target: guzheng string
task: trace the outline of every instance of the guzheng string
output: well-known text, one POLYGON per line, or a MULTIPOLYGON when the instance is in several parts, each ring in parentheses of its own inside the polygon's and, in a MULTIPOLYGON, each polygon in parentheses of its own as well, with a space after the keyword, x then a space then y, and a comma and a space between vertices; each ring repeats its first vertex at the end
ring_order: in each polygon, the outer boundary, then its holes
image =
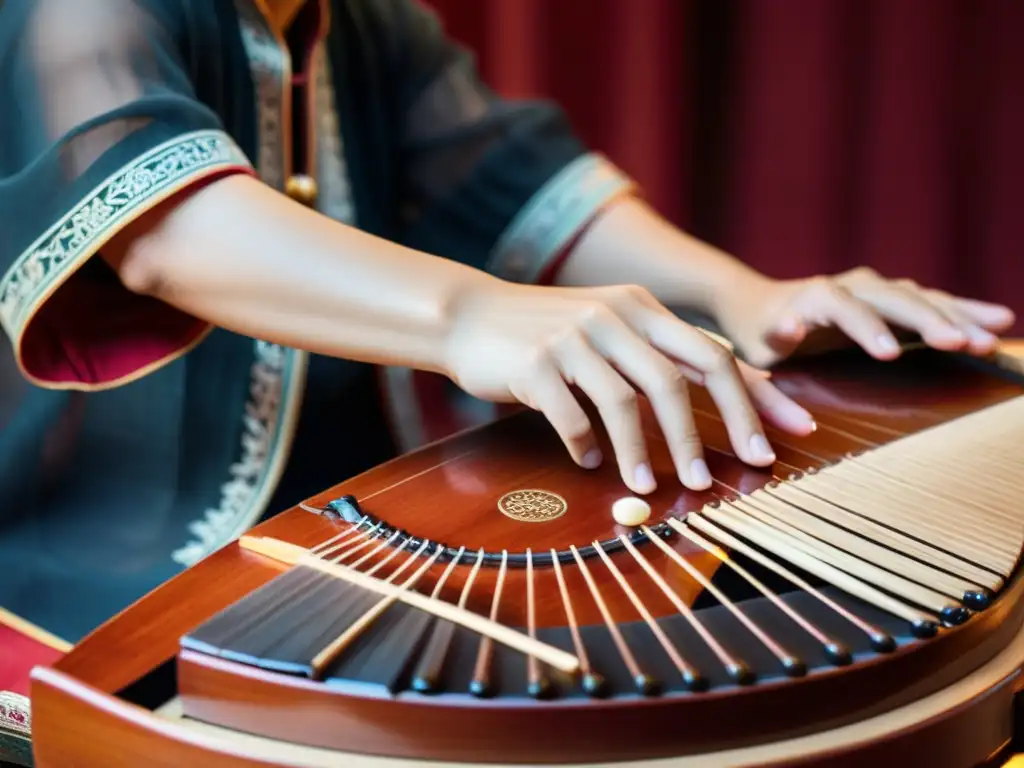
MULTIPOLYGON (((777 446, 819 464, 807 472, 780 460, 775 469, 792 473, 748 494, 716 480, 716 502, 605 542, 596 541, 564 552, 520 553, 453 550, 395 529, 356 508, 344 518, 347 528, 309 551, 273 540, 243 540, 243 546, 350 583, 377 595, 355 612, 353 621, 312 659, 314 675, 324 673, 344 651, 400 602, 436 617, 413 673, 413 688, 425 693, 443 686, 445 658, 453 653, 456 626, 467 627, 480 636, 469 688, 476 695, 492 695, 496 642, 525 654, 528 693, 542 697, 550 691, 549 667, 579 671, 586 694, 605 695, 607 665, 594 659, 591 628, 578 625, 578 601, 592 599, 617 656, 640 693, 652 695, 660 688, 608 607, 608 590, 621 590, 668 659, 685 690, 707 688, 706 671, 677 645, 678 633, 653 614, 614 557, 628 557, 657 588, 735 683, 750 683, 755 678, 749 666, 670 585, 666 568, 678 569, 716 599, 720 607, 768 651, 785 674, 798 677, 808 670, 804 661, 757 618, 675 550, 672 539, 678 536, 714 556, 816 642, 832 665, 851 664, 850 634, 840 626, 852 626, 876 653, 891 652, 898 644, 889 615, 907 622, 914 636, 925 638, 984 609, 1015 568, 1024 540, 1024 517, 1007 501, 1018 498, 1021 484, 1015 459, 1024 422, 1024 398, 1017 398, 908 435, 865 424, 896 439, 881 445, 837 426, 841 417, 818 419, 819 429, 835 433, 865 449, 830 464, 807 448, 776 441, 777 446), (542 642, 536 619, 536 569, 551 567, 567 622, 569 654, 542 642), (522 632, 503 626, 500 620, 507 573, 512 566, 525 568, 526 626, 522 632), (487 617, 465 610, 481 567, 497 567, 487 617), (755 564, 799 589, 809 599, 799 604, 768 587, 745 563, 755 564), (455 605, 441 600, 442 588, 456 568, 470 568, 455 605), (428 595, 414 589, 429 570, 446 565, 428 595), (584 596, 567 587, 565 569, 576 569, 586 587, 584 596), (810 574, 839 592, 812 584, 799 573, 810 574), (404 556, 386 577, 377 577, 384 567, 404 556), (867 605, 879 610, 872 621, 862 617, 867 605), (842 592, 862 602, 839 599, 842 592)), ((328 589, 321 580, 308 589, 328 589)))
MULTIPOLYGON (((338 562, 328 561, 304 548, 285 542, 263 537, 242 536, 239 542, 243 548, 289 564, 315 570, 333 578, 394 599, 389 605, 399 601, 438 617, 467 627, 480 634, 503 643, 528 655, 537 657, 549 665, 568 673, 575 673, 579 667, 578 660, 570 654, 523 635, 517 631, 491 621, 457 606, 413 591, 410 586, 440 558, 442 550, 437 548, 411 577, 399 585, 391 584, 397 576, 426 552, 430 542, 425 541, 387 579, 378 579, 372 575, 393 555, 390 555, 365 573, 338 562)), ((316 655, 312 665, 315 677, 329 661, 316 655)), ((382 612, 376 612, 371 619, 363 621, 371 612, 367 611, 360 618, 360 631, 382 612)), ((400 552, 404 545, 393 551, 400 552)))

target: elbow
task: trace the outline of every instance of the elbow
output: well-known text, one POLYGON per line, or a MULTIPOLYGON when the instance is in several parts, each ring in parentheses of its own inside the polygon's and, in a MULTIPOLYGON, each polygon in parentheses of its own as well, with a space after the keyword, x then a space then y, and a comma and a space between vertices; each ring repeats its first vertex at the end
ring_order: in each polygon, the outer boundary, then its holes
MULTIPOLYGON (((127 225, 115 237, 105 250, 104 258, 115 271, 124 287, 133 293, 170 302, 172 291, 180 297, 184 291, 184 284, 194 282, 197 271, 196 246, 198 233, 203 233, 201 239, 208 239, 209 211, 214 204, 207 197, 195 194, 205 188, 207 196, 215 189, 225 189, 228 179, 241 178, 248 180, 248 176, 232 175, 215 185, 196 184, 158 204, 127 225), (199 204, 200 196, 207 201, 203 206, 199 204)), ((228 186, 229 194, 233 194, 234 186, 228 186)))
POLYGON ((130 223, 108 242, 102 252, 103 259, 116 274, 122 285, 129 291, 137 295, 160 298, 165 294, 168 281, 167 269, 172 249, 165 234, 158 211, 150 211, 130 223))
POLYGON ((161 298, 165 291, 168 280, 166 264, 167 260, 166 248, 161 244, 160 238, 148 233, 137 234, 126 229, 119 233, 106 245, 101 253, 103 259, 114 272, 125 289, 137 295, 161 298))
POLYGON ((131 247, 115 267, 119 280, 128 291, 138 295, 159 298, 163 295, 167 281, 165 271, 160 263, 161 259, 154 253, 155 249, 142 247, 131 247))

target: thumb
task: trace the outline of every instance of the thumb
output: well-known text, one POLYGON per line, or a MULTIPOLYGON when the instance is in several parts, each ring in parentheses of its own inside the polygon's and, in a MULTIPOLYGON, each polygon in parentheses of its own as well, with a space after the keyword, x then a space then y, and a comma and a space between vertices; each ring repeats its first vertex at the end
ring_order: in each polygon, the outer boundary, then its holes
POLYGON ((797 348, 806 338, 808 330, 803 318, 797 313, 787 312, 766 329, 762 336, 762 342, 776 354, 784 357, 797 348))

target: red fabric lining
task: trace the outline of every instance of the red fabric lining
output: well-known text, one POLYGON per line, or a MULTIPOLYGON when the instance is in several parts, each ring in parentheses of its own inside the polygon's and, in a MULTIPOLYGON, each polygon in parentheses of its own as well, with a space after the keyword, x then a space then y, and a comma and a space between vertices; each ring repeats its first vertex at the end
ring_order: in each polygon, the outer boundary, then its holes
POLYGON ((27 696, 29 692, 30 673, 33 666, 54 664, 63 654, 63 653, 21 633, 11 627, 0 624, 0 691, 8 691, 27 696))
POLYGON ((72 383, 99 385, 119 380, 184 348, 206 330, 207 324, 157 300, 134 294, 125 289, 111 270, 107 279, 93 279, 98 275, 86 275, 84 269, 71 277, 40 309, 30 321, 21 339, 22 363, 26 372, 35 379, 56 384, 72 383))
MULTIPOLYGON (((28 320, 19 341, 21 364, 27 375, 44 384, 57 385, 77 384, 95 386, 112 384, 170 357, 197 340, 210 325, 158 300, 127 291, 114 271, 95 255, 62 283, 28 320)), ((227 175, 254 172, 245 166, 218 170, 200 179, 176 194, 193 191, 227 175)))

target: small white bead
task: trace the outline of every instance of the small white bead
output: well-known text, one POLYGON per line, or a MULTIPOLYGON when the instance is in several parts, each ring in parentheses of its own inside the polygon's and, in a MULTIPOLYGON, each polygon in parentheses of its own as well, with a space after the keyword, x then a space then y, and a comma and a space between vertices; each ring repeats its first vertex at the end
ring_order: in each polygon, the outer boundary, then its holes
POLYGON ((634 527, 646 523, 651 513, 651 506, 642 499, 634 497, 625 497, 615 501, 612 507, 612 515, 616 523, 623 526, 634 527))

